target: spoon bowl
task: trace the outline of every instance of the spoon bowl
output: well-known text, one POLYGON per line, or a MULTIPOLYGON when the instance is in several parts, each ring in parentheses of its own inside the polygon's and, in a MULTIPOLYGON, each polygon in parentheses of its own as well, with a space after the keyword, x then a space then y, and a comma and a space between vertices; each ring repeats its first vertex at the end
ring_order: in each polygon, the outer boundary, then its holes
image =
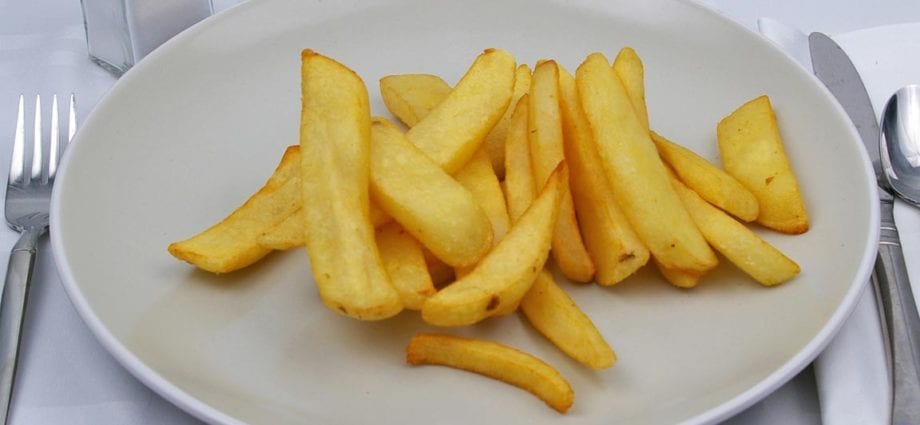
POLYGON ((885 181, 898 197, 916 206, 920 206, 920 85, 908 85, 897 91, 888 101, 883 112, 881 122, 880 154, 882 169, 885 181))

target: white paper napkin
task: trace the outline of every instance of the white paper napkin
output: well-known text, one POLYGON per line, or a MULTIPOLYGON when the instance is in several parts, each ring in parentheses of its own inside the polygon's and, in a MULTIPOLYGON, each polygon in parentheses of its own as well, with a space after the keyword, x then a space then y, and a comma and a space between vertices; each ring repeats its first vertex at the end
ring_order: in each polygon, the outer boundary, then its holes
MULTIPOLYGON (((850 424, 890 424, 891 385, 889 368, 876 299, 871 286, 867 286, 854 311, 839 333, 815 362, 814 367, 822 413, 822 422, 827 425, 850 424)), ((874 28, 837 35, 833 37, 849 55, 860 73, 878 117, 889 96, 900 86, 911 83, 920 83, 920 60, 910 53, 920 48, 920 24, 907 24, 874 28)), ((915 298, 920 294, 920 266, 909 260, 916 257, 920 245, 920 210, 899 202, 895 206, 895 219, 901 231, 901 239, 915 298)), ((808 70, 812 70, 806 33, 771 19, 763 18, 757 22, 760 32, 775 43, 808 70)))

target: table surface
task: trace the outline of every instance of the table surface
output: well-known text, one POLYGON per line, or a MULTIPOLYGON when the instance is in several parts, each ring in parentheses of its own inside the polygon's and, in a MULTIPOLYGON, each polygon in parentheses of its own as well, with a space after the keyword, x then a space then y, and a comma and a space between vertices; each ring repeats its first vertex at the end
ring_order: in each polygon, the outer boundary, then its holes
MULTIPOLYGON (((95 339, 75 311, 60 284, 46 239, 40 246, 24 333, 21 358, 11 421, 11 425, 32 424, 196 424, 200 423, 151 391, 125 371, 95 339)), ((78 84, 67 78, 49 79, 57 65, 86 54, 78 0, 0 0, 0 91, 0 164, 8 164, 11 139, 14 126, 15 100, 20 93, 40 91, 42 95, 70 92, 75 85, 83 88, 78 94, 80 119, 115 80, 102 70, 87 64, 78 84), (36 48, 49 45, 60 46, 50 59, 36 48)), ((754 30, 758 17, 770 17, 801 29, 837 33, 893 23, 920 22, 920 2, 913 0, 882 0, 874 3, 861 0, 818 0, 807 2, 795 0, 699 0, 754 30)), ((812 370, 808 368, 786 385, 761 402, 726 422, 732 424, 773 423, 796 424, 820 424, 819 407, 812 370)), ((12 247, 17 235, 4 227, 0 232, 0 246, 12 247)), ((215 10, 220 11, 236 4, 240 0, 214 0, 215 10)), ((1 273, 5 263, 0 261, 1 273)))

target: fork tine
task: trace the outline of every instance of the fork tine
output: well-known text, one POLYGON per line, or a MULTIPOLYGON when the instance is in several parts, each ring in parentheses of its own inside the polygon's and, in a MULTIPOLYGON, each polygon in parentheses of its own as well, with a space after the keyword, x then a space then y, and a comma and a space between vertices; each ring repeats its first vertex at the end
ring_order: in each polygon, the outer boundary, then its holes
POLYGON ((58 104, 57 94, 52 97, 51 124, 51 128, 50 141, 48 155, 48 170, 43 182, 51 181, 56 172, 58 163, 59 151, 59 140, 60 136, 59 129, 58 104))
POLYGON ((34 125, 33 150, 30 176, 32 181, 38 181, 41 177, 42 151, 42 115, 40 95, 36 95, 35 114, 34 125))
POLYGON ((10 165, 9 182, 14 183, 21 183, 23 178, 24 152, 25 137, 24 110, 24 96, 20 95, 19 100, 17 120, 13 148, 10 165))

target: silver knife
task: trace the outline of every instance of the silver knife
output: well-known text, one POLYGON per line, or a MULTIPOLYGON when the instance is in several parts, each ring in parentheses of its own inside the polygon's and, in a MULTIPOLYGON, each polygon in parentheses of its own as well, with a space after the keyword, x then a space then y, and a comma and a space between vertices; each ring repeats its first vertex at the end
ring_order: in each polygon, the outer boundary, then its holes
POLYGON ((825 34, 815 32, 809 35, 809 45, 814 72, 842 106, 857 129, 871 160, 879 188, 881 229, 878 254, 872 279, 883 310, 886 327, 893 386, 892 425, 920 425, 920 318, 911 289, 893 215, 893 194, 882 174, 879 151, 879 124, 864 85, 852 62, 840 46, 825 34))

